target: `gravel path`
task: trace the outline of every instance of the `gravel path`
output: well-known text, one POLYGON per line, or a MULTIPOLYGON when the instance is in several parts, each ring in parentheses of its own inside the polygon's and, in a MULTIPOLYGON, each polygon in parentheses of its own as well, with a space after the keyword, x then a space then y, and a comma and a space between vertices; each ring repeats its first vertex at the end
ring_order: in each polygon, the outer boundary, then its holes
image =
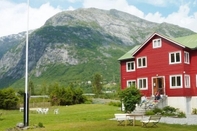
MULTIPOLYGON (((189 125, 197 125, 197 115, 187 115, 186 118, 180 118, 166 117, 161 117, 160 123, 174 124, 189 125)), ((148 119, 148 116, 145 116, 143 119, 148 119)), ((141 120, 141 118, 138 117, 135 119, 140 120, 141 120)))
POLYGON ((187 115, 187 117, 185 118, 178 118, 166 117, 162 117, 160 121, 161 123, 174 124, 179 124, 184 125, 182 124, 191 125, 197 125, 197 115, 187 115))

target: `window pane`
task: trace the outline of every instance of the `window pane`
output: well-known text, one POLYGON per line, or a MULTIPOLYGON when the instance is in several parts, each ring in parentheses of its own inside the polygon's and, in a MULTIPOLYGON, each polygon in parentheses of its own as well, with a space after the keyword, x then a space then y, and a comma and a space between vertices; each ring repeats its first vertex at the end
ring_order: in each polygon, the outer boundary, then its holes
POLYGON ((175 83, 175 77, 171 77, 171 80, 172 84, 171 82, 172 86, 175 86, 176 81, 175 83))
POLYGON ((128 82, 128 87, 131 87, 131 82, 128 82))
POLYGON ((179 76, 177 76, 177 86, 181 86, 181 77, 179 76))
POLYGON ((142 80, 140 78, 139 83, 139 88, 142 88, 142 80))
POLYGON ((146 61, 144 57, 143 60, 143 66, 146 66, 146 61))
POLYGON ((134 63, 133 62, 129 64, 131 64, 131 70, 135 69, 134 68, 134 63))
POLYGON ((180 53, 176 53, 176 62, 180 62, 180 53))
POLYGON ((138 59, 138 65, 140 68, 141 64, 141 59, 138 59))
POLYGON ((146 79, 143 79, 143 88, 146 88, 146 79))
POLYGON ((171 63, 175 62, 175 59, 173 58, 175 58, 173 53, 172 55, 171 53, 171 63))
POLYGON ((189 63, 189 53, 185 52, 184 55, 184 57, 185 63, 189 63))
POLYGON ((135 81, 133 81, 131 86, 134 87, 135 87, 135 81))
POLYGON ((132 69, 131 68, 131 64, 129 62, 128 64, 128 70, 132 69))

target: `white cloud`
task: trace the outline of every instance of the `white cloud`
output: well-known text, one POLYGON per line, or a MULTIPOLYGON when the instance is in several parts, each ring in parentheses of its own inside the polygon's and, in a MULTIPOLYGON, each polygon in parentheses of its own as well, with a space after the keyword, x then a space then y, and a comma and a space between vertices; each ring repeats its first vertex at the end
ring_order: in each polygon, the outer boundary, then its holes
POLYGON ((125 0, 100 0, 96 1, 88 0, 84 0, 83 7, 86 8, 93 7, 101 9, 109 10, 110 9, 116 9, 121 11, 126 12, 139 17, 153 22, 160 23, 165 22, 173 24, 178 25, 181 27, 184 27, 194 31, 197 32, 197 25, 196 27, 197 19, 197 12, 191 14, 189 6, 191 2, 190 0, 188 4, 181 5, 181 0, 176 1, 172 0, 157 0, 159 1, 152 0, 148 0, 145 2, 150 3, 154 3, 155 5, 166 6, 169 4, 173 4, 177 6, 178 4, 182 6, 179 7, 179 9, 177 12, 173 12, 167 16, 166 17, 162 16, 161 12, 158 11, 154 13, 148 13, 147 15, 136 7, 132 5, 129 5, 127 1, 125 0))
POLYGON ((192 14, 190 14, 190 9, 188 5, 187 4, 185 5, 180 6, 178 11, 176 12, 174 12, 170 14, 166 17, 162 17, 162 16, 159 12, 153 13, 155 14, 150 13, 145 16, 144 18, 147 20, 159 23, 164 22, 170 23, 175 25, 179 25, 180 27, 184 27, 194 31, 197 32, 197 25, 196 27, 197 19, 197 12, 195 12, 192 14))
POLYGON ((68 2, 73 3, 80 2, 82 0, 68 0, 68 2))
MULTIPOLYGON (((0 1, 0 21, 1 19, 0 26, 0 36, 4 36, 6 35, 18 33, 26 30, 27 28, 27 4, 25 3, 17 4, 9 2, 10 1, 2 0, 4 1, 0 1)), ((38 8, 29 8, 29 29, 34 29, 38 28, 44 24, 46 20, 57 13, 61 11, 59 8, 56 8, 52 7, 49 3, 45 3, 47 4, 44 4, 38 8)))
MULTIPOLYGON (((93 7, 101 9, 109 10, 110 9, 116 9, 121 11, 126 12, 139 17, 145 19, 149 21, 160 23, 165 22, 181 26, 192 30, 196 32, 197 32, 197 25, 196 27, 197 19, 197 11, 193 13, 192 12, 190 8, 190 7, 194 7, 196 4, 196 0, 192 2, 189 0, 187 4, 181 4, 180 0, 178 0, 180 5, 179 10, 173 12, 167 16, 162 16, 162 12, 156 11, 158 12, 153 13, 143 12, 136 7, 132 5, 131 5, 127 2, 128 0, 68 0, 66 1, 75 2, 81 2, 83 1, 83 7, 86 8, 93 7)), ((1 19, 0 26, 0 36, 4 36, 6 35, 18 33, 26 30, 27 16, 27 4, 25 3, 15 4, 17 3, 12 3, 7 0, 0 0, 0 21, 1 19)), ((42 5, 38 8, 34 8, 30 7, 29 12, 29 29, 35 29, 40 27, 44 24, 47 19, 59 12, 62 11, 59 7, 54 8, 48 3, 42 5)), ((157 4, 163 5, 167 4, 165 2, 169 3, 173 3, 173 0, 157 0, 157 4)), ((73 5, 63 10, 75 10, 74 5, 73 5)), ((153 0, 147 0, 147 2, 153 2, 153 0)), ((142 2, 142 0, 138 1, 142 2)))

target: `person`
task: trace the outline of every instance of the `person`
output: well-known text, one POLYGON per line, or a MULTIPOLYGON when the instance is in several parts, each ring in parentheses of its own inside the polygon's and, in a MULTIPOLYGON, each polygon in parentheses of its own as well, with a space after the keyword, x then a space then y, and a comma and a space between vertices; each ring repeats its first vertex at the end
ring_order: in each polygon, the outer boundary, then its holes
POLYGON ((142 96, 141 99, 140 107, 141 105, 142 107, 142 104, 146 102, 146 96, 142 96))
POLYGON ((159 100, 160 98, 160 92, 158 90, 155 94, 155 100, 159 100))

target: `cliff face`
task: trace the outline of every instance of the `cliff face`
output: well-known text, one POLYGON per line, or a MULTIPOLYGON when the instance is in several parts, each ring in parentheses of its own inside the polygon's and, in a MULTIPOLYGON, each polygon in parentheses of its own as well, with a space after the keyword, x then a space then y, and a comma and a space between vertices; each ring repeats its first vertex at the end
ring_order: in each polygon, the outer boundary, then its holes
MULTIPOLYGON (((93 8, 87 9, 80 9, 73 11, 67 11, 59 13, 46 21, 44 26, 32 32, 29 36, 29 73, 31 78, 34 79, 37 84, 41 81, 53 82, 57 81, 62 83, 66 83, 74 81, 89 81, 95 72, 99 72, 105 77, 104 79, 108 82, 112 80, 119 80, 119 64, 117 60, 120 56, 129 50, 133 45, 140 44, 153 32, 157 32, 170 37, 176 37, 189 35, 195 33, 190 30, 166 23, 159 24, 147 21, 123 12, 115 10, 106 11, 93 8)), ((11 85, 24 78, 25 64, 25 33, 0 38, 0 86, 5 87, 11 85)), ((21 84, 13 84, 14 87, 19 85, 21 84)))

